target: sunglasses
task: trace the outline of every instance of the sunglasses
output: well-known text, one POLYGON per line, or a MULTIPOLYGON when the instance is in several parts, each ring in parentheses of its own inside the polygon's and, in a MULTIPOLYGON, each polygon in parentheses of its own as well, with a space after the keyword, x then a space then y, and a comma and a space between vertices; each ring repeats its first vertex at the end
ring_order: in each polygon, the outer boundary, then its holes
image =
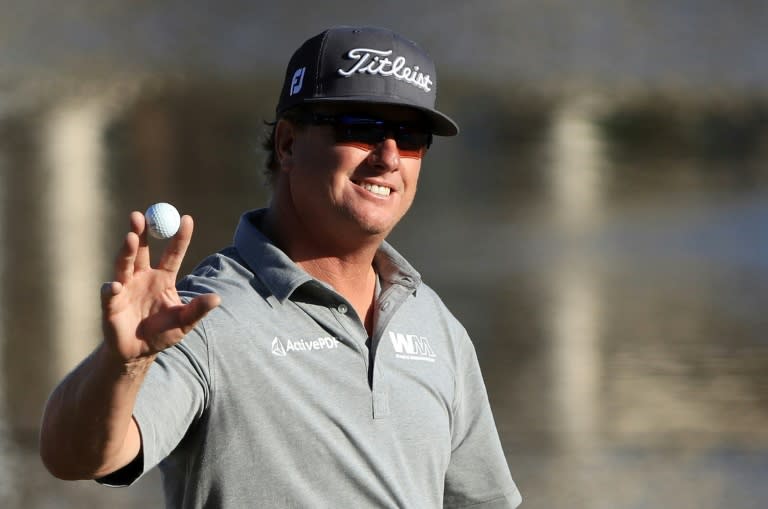
POLYGON ((391 122, 369 117, 352 115, 329 115, 311 114, 306 118, 307 122, 316 125, 330 125, 334 130, 336 144, 350 145, 370 151, 383 141, 389 138, 394 139, 401 157, 422 158, 432 142, 432 134, 420 125, 395 122, 391 122))

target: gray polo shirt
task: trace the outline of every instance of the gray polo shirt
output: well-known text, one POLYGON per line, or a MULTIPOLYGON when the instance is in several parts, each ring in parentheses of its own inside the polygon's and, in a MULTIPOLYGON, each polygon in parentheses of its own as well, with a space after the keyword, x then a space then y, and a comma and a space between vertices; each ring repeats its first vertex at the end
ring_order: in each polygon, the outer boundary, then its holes
POLYGON ((305 273, 259 231, 263 210, 244 214, 237 229, 233 246, 211 257, 178 284, 184 297, 215 291, 221 296, 221 306, 209 314, 181 343, 159 355, 144 383, 134 413, 142 434, 142 453, 135 463, 101 482, 125 486, 159 463, 168 507, 199 508, 289 507, 294 508, 436 508, 440 507, 507 508, 519 505, 521 498, 509 472, 499 441, 474 349, 465 331, 432 290, 420 281, 419 274, 385 242, 373 262, 380 281, 374 316, 374 330, 371 339, 349 303, 329 286, 305 273))

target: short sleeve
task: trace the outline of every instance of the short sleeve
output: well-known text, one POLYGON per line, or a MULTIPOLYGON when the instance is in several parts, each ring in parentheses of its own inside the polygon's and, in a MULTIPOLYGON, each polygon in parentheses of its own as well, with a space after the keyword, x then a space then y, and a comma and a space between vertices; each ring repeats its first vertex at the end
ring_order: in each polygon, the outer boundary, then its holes
POLYGON ((178 344, 160 353, 151 367, 139 392, 133 415, 138 425, 142 442, 140 454, 131 464, 96 481, 102 484, 112 486, 127 486, 132 484, 173 452, 182 440, 193 423, 202 416, 209 400, 211 387, 207 347, 202 327, 198 325, 178 344))
POLYGON ((444 500, 444 507, 459 508, 463 507, 505 509, 517 507, 521 502, 521 496, 511 477, 494 421, 475 351, 467 337, 465 347, 459 356, 456 377, 456 399, 453 406, 452 452, 445 479, 444 500))

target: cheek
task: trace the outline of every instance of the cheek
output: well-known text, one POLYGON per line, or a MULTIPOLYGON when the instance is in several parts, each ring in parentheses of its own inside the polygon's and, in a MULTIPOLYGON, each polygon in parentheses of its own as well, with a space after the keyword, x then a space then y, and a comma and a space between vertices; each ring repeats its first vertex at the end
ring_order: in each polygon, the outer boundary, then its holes
POLYGON ((295 144, 292 156, 292 170, 311 175, 318 172, 314 170, 319 167, 326 167, 333 164, 333 154, 328 150, 315 143, 309 142, 295 144))
POLYGON ((305 145, 296 147, 292 156, 292 163, 288 171, 288 178, 291 183, 292 192, 295 198, 306 204, 313 203, 323 203, 340 201, 347 178, 345 172, 339 169, 344 167, 344 158, 328 147, 322 147, 305 145))
POLYGON ((415 159, 401 159, 401 161, 407 161, 402 166, 402 176, 406 192, 412 198, 416 191, 420 174, 421 160, 415 159))
POLYGON ((296 145, 292 154, 290 164, 286 166, 290 178, 295 185, 304 186, 317 186, 324 182, 328 181, 331 170, 337 163, 337 159, 331 151, 307 143, 296 145))

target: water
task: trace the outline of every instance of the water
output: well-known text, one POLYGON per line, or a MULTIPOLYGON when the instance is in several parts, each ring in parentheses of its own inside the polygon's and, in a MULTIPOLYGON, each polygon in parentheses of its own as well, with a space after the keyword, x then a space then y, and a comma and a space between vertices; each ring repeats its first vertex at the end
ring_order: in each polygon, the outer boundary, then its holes
MULTIPOLYGON (((416 205, 391 238, 464 323, 475 341, 509 464, 529 508, 575 507, 594 508, 762 508, 768 506, 768 348, 764 307, 768 294, 768 126, 762 102, 745 100, 728 104, 670 98, 520 95, 490 96, 468 105, 459 94, 443 98, 465 130, 456 140, 438 140, 425 162, 416 205)), ((59 378, 96 344, 98 333, 98 287, 109 275, 109 262, 125 230, 128 211, 166 200, 196 218, 196 234, 185 269, 208 253, 228 244, 241 211, 266 204, 258 142, 263 120, 270 117, 272 88, 257 84, 171 82, 131 88, 101 87, 80 95, 60 94, 0 116, 0 336, 2 369, 0 401, 0 494, 7 508, 158 507, 163 501, 156 471, 130 489, 107 489, 90 482, 65 483, 48 476, 36 455, 38 424, 44 400, 59 378)))

